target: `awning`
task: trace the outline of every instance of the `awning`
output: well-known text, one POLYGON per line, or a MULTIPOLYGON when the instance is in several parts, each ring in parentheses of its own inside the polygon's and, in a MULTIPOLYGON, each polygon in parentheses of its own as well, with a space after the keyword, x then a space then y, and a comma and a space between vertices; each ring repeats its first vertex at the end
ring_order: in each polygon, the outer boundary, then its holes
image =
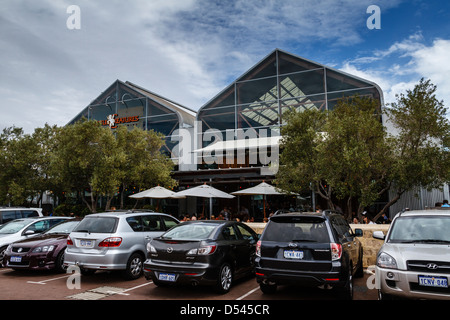
POLYGON ((283 138, 280 136, 275 136, 271 137, 254 138, 235 140, 228 140, 215 142, 211 144, 206 147, 199 149, 193 151, 195 152, 205 152, 234 150, 245 149, 255 149, 274 146, 279 145, 280 141, 283 138))

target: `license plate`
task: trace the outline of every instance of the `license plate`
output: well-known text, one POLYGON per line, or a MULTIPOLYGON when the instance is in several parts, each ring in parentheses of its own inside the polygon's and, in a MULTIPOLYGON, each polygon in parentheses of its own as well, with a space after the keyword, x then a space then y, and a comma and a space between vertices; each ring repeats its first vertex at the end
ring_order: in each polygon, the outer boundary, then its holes
POLYGON ((420 275, 418 276, 419 284, 419 285, 423 286, 434 287, 438 287, 447 288, 448 286, 448 281, 446 277, 423 276, 420 275))
POLYGON ((94 241, 92 240, 80 240, 80 247, 92 248, 94 244, 94 241))
POLYGON ((10 261, 11 262, 21 262, 22 258, 21 256, 11 256, 10 261))
POLYGON ((304 254, 303 251, 293 250, 285 250, 284 253, 284 258, 291 259, 303 259, 304 254))
POLYGON ((163 273, 159 273, 158 279, 164 281, 169 281, 174 282, 176 281, 176 277, 175 274, 163 273))

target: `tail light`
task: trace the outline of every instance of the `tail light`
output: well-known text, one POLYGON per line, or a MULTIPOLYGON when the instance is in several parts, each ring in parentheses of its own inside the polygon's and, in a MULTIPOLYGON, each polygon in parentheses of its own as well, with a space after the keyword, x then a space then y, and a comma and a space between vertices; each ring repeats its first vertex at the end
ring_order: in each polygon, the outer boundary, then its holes
POLYGON ((258 241, 256 245, 256 255, 260 257, 261 255, 261 241, 258 241))
POLYGON ((118 247, 121 245, 122 239, 123 238, 117 237, 111 237, 105 239, 98 244, 99 247, 118 247))
POLYGON ((337 260, 341 258, 342 254, 342 244, 330 243, 331 251, 331 256, 332 260, 337 260))
POLYGON ((217 247, 215 246, 217 245, 211 245, 209 246, 205 246, 193 249, 192 249, 186 254, 189 255, 209 255, 214 253, 217 247))
POLYGON ((67 245, 73 245, 73 242, 69 236, 67 238, 67 245))

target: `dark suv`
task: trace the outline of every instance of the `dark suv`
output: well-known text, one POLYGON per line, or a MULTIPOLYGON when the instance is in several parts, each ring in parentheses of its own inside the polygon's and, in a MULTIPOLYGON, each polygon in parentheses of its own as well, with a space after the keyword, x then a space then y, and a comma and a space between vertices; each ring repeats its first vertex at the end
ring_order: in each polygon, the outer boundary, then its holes
POLYGON ((341 215, 331 211, 325 211, 321 213, 290 213, 273 215, 265 228, 257 247, 255 266, 256 276, 261 289, 265 293, 274 293, 278 284, 297 284, 307 286, 320 286, 336 288, 342 298, 353 299, 353 276, 363 277, 363 265, 362 261, 363 251, 360 241, 355 237, 362 236, 362 229, 353 230, 341 215))

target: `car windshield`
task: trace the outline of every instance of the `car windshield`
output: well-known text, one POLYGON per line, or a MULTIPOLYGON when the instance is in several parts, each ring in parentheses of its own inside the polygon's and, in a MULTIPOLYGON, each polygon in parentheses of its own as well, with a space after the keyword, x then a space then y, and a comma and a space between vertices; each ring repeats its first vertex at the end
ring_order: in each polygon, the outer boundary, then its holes
POLYGON ((324 220, 320 218, 310 217, 282 217, 278 218, 273 218, 267 226, 263 236, 263 240, 267 241, 290 242, 317 242, 324 243, 330 241, 326 225, 324 220))
POLYGON ((81 222, 78 220, 74 221, 69 221, 57 224, 52 228, 45 232, 45 234, 68 234, 81 222))
POLYGON ((99 233, 114 233, 116 228, 117 219, 113 217, 101 217, 95 216, 97 217, 85 217, 76 227, 73 231, 76 232, 99 233))
POLYGON ((164 239, 191 240, 203 240, 208 239, 213 231, 217 228, 218 224, 198 223, 184 223, 176 226, 161 236, 164 239))
POLYGON ((450 243, 450 217, 446 216, 422 216, 418 217, 412 216, 406 217, 399 217, 392 226, 392 229, 389 236, 388 242, 395 243, 438 243, 446 244, 450 243))
POLYGON ((0 227, 0 234, 13 234, 19 231, 31 222, 28 220, 16 220, 5 224, 0 227))

